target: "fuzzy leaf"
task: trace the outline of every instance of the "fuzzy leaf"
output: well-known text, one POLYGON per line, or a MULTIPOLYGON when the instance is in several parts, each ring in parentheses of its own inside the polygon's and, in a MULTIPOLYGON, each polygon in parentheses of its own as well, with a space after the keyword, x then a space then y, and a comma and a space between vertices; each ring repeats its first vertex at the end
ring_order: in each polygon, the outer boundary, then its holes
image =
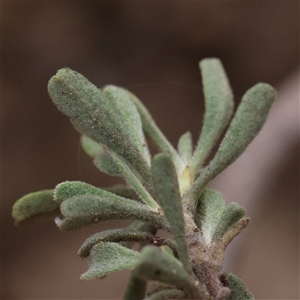
POLYGON ((116 243, 99 243, 94 246, 91 251, 88 262, 89 266, 88 271, 80 276, 80 280, 88 280, 96 278, 102 278, 108 274, 122 270, 129 269, 133 269, 137 262, 140 256, 140 253, 121 246, 116 243))
MULTIPOLYGON (((100 150, 94 158, 94 163, 97 168, 101 171, 112 176, 115 176, 122 177, 122 173, 120 169, 116 164, 113 159, 111 155, 111 151, 106 147, 102 145, 100 146, 100 150)), ((123 162, 124 165, 127 162, 123 162)))
POLYGON ((92 157, 94 157, 102 150, 100 144, 92 139, 85 135, 82 135, 80 140, 81 144, 82 147, 86 154, 87 154, 92 157))
POLYGON ((149 165, 144 151, 141 152, 140 146, 144 141, 137 142, 136 135, 131 132, 133 124, 137 125, 138 114, 136 108, 129 99, 125 98, 108 97, 82 75, 67 68, 59 70, 56 75, 51 78, 48 85, 48 91, 51 98, 61 111, 69 117, 77 130, 91 138, 97 142, 105 144, 127 160, 146 178, 150 178, 149 165), (122 111, 127 105, 126 118, 122 111), (131 112, 131 117, 127 119, 129 109, 131 112))
POLYGON ((178 287, 183 288, 188 295, 192 297, 199 296, 199 293, 192 277, 190 277, 184 268, 181 262, 171 255, 166 251, 162 251, 159 249, 152 246, 147 246, 142 249, 140 259, 133 270, 134 274, 144 280, 151 280, 158 281, 165 284, 178 287))
POLYGON ((233 202, 228 205, 223 212, 220 218, 217 226, 215 230, 214 234, 212 238, 213 241, 218 242, 229 228, 243 217, 245 213, 245 209, 236 203, 233 202))
POLYGON ((126 229, 115 229, 113 230, 108 230, 104 231, 94 234, 87 239, 81 247, 78 252, 79 256, 82 258, 89 256, 90 251, 93 246, 98 243, 103 242, 113 242, 132 241, 136 242, 153 244, 156 246, 160 246, 164 244, 168 244, 172 247, 173 251, 176 251, 176 246, 174 242, 172 244, 172 240, 164 238, 155 237, 148 232, 126 229))
MULTIPOLYGON (((131 223, 124 229, 128 230, 132 230, 142 232, 147 232, 153 235, 155 235, 157 232, 157 228, 148 223, 143 222, 139 220, 136 220, 131 223)), ((134 243, 133 241, 128 241, 124 242, 120 242, 120 246, 121 245, 128 248, 133 248, 131 247, 135 244, 134 243)))
POLYGON ((189 210, 193 212, 195 208, 200 195, 207 183, 214 178, 238 158, 261 129, 266 119, 270 109, 274 101, 276 94, 275 90, 270 85, 263 83, 259 83, 247 91, 243 97, 241 102, 220 145, 216 154, 209 164, 194 183, 190 190, 185 194, 185 202, 188 202, 189 210))
POLYGON ((141 119, 136 107, 132 102, 130 97, 128 93, 122 88, 116 87, 118 86, 108 85, 103 90, 104 95, 108 98, 115 101, 118 106, 118 110, 120 114, 120 119, 122 119, 124 123, 122 125, 127 128, 128 132, 130 132, 130 138, 134 141, 136 146, 143 155, 144 159, 146 160, 148 165, 150 166, 151 159, 148 147, 143 133, 141 119))
POLYGON ((59 210, 60 205, 53 200, 53 190, 42 190, 44 191, 34 192, 26 195, 19 199, 13 206, 12 215, 15 220, 15 225, 24 225, 32 223, 39 219, 55 216, 59 215, 60 211, 59 210))
POLYGON ((158 128, 148 110, 136 96, 127 90, 125 90, 128 94, 131 100, 136 107, 140 115, 143 129, 147 137, 154 142, 155 145, 163 152, 170 153, 171 156, 177 171, 177 174, 181 174, 185 166, 184 165, 176 150, 174 148, 166 138, 159 128, 158 128))
POLYGON ((143 300, 145 296, 146 292, 147 282, 142 279, 138 277, 133 274, 132 273, 124 295, 123 300, 143 300))
POLYGON ((197 225, 202 231, 203 237, 206 243, 206 244, 210 244, 214 235, 216 229, 220 220, 222 214, 225 208, 225 204, 224 200, 222 196, 218 191, 210 189, 205 189, 200 198, 198 204, 196 211, 196 216, 195 220, 197 225))
POLYGON ((233 95, 224 69, 219 59, 213 58, 208 59, 203 59, 199 64, 201 70, 205 97, 205 114, 204 121, 200 137, 198 141, 192 161, 192 172, 194 176, 207 156, 231 118, 233 110, 233 95))
POLYGON ((244 284, 241 279, 238 278, 238 277, 231 273, 225 273, 221 275, 222 281, 224 283, 230 288, 231 292, 230 296, 225 299, 227 300, 255 300, 254 297, 244 284))
POLYGON ((242 218, 232 225, 224 234, 220 240, 219 238, 217 245, 216 244, 216 249, 215 251, 219 253, 215 256, 218 257, 221 259, 227 247, 232 240, 247 226, 250 220, 250 219, 246 217, 242 217, 242 218))
POLYGON ((190 165, 190 162, 192 157, 193 151, 193 147, 192 136, 190 132, 187 132, 181 136, 179 140, 177 148, 178 148, 178 153, 182 161, 185 165, 190 165))
POLYGON ((185 226, 178 181, 175 167, 170 156, 161 152, 155 156, 152 161, 152 178, 155 191, 160 204, 170 224, 171 231, 174 237, 177 247, 179 258, 188 272, 192 273, 188 253, 188 249, 185 236, 185 226))
POLYGON ((61 183, 60 183, 55 187, 54 194, 54 200, 60 203, 66 200, 75 196, 82 195, 95 195, 97 196, 110 198, 118 200, 120 198, 119 197, 110 192, 93 186, 84 182, 78 181, 66 181, 61 183))
POLYGON ((128 199, 117 196, 108 192, 108 196, 97 196, 89 194, 75 196, 63 201, 61 205, 61 212, 65 218, 61 220, 57 218, 57 224, 62 231, 69 231, 78 229, 82 227, 91 225, 102 221, 120 219, 129 219, 140 220, 151 223, 154 226, 168 231, 168 224, 163 216, 154 212, 141 203, 128 199))
MULTIPOLYGON (((115 153, 114 152, 110 152, 109 154, 111 159, 113 162, 117 167, 119 171, 122 176, 126 181, 135 191, 139 196, 141 201, 145 203, 147 205, 153 210, 158 211, 159 206, 144 186, 140 178, 138 178, 136 174, 134 172, 122 158, 115 153)), ((152 189, 153 188, 148 186, 148 190, 152 189)))
POLYGON ((117 184, 109 187, 101 188, 103 189, 110 192, 122 197, 129 198, 127 199, 139 200, 139 198, 135 191, 127 185, 125 184, 117 184))
POLYGON ((180 290, 174 289, 166 289, 164 290, 163 290, 153 294, 145 299, 146 300, 160 300, 177 299, 188 299, 185 297, 187 297, 186 293, 180 290))

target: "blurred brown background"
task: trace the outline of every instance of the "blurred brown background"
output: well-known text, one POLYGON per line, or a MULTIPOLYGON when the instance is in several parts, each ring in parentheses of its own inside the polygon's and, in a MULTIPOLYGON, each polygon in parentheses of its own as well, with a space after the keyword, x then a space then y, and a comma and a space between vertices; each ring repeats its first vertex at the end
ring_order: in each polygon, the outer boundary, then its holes
POLYGON ((2 2, 2 121, 3 127, 2 164, 2 299, 118 299, 122 297, 129 272, 122 272, 103 279, 80 283, 78 276, 86 270, 86 262, 79 259, 76 254, 82 242, 91 234, 102 229, 123 226, 124 222, 109 222, 67 234, 59 231, 52 220, 27 227, 15 227, 11 215, 11 207, 18 198, 29 192, 50 188, 65 180, 82 180, 98 186, 107 186, 118 181, 100 173, 80 149, 78 135, 66 117, 59 113, 48 97, 46 89, 47 81, 59 68, 67 66, 83 74, 99 87, 110 83, 126 87, 142 99, 168 138, 175 146, 180 135, 189 130, 197 141, 203 114, 203 99, 201 81, 197 64, 203 57, 219 57, 225 66, 238 102, 245 91, 259 81, 267 82, 278 88, 285 97, 279 95, 277 109, 265 135, 261 134, 259 142, 253 151, 245 151, 248 159, 238 160, 235 166, 240 166, 239 173, 232 167, 233 175, 220 177, 216 182, 228 202, 235 201, 243 203, 252 221, 245 231, 229 249, 225 270, 234 272, 244 280, 257 299, 299 299, 299 151, 297 111, 299 96, 299 76, 297 72, 299 65, 299 2, 288 1, 266 2, 198 2, 2 2), (285 109, 285 104, 292 102, 296 109, 285 109), (241 178, 245 179, 243 184, 238 184, 241 178), (247 180, 249 173, 254 181, 247 180))

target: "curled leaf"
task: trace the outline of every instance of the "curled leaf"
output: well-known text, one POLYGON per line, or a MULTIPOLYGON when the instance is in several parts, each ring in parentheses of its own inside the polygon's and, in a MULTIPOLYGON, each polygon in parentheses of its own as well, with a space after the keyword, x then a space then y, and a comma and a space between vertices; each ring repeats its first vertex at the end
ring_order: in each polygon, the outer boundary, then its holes
POLYGON ((14 205, 12 211, 12 215, 15 220, 15 225, 24 225, 32 223, 39 219, 60 215, 59 207, 61 206, 53 200, 53 190, 42 190, 44 191, 34 192, 26 195, 19 199, 14 205))
POLYGON ((89 256, 90 251, 95 244, 102 242, 115 242, 132 241, 147 244, 153 244, 156 246, 160 246, 164 244, 170 245, 176 253, 176 246, 174 242, 170 239, 155 237, 151 234, 149 232, 141 231, 126 229, 115 229, 113 230, 108 230, 97 233, 89 237, 84 243, 81 247, 78 252, 79 256, 82 258, 89 256))
POLYGON ((91 225, 102 221, 120 219, 129 219, 140 220, 151 223, 155 227, 167 230, 169 230, 168 224, 163 216, 151 210, 146 206, 136 201, 120 197, 107 192, 105 192, 112 195, 104 196, 98 196, 90 194, 79 195, 65 200, 61 203, 61 212, 65 218, 61 220, 58 220, 58 225, 62 231, 69 231, 78 229, 82 227, 91 225))
POLYGON ((225 233, 232 225, 238 221, 243 217, 245 213, 245 209, 236 203, 233 202, 228 205, 222 213, 222 214, 216 227, 215 230, 214 234, 212 238, 213 241, 218 242, 218 240, 222 238, 225 233))
POLYGON ((219 239, 217 244, 216 246, 216 250, 218 253, 217 257, 218 257, 222 258, 223 254, 225 251, 230 242, 247 226, 250 220, 250 219, 246 217, 242 217, 242 218, 232 225, 224 234, 221 239, 219 239))
POLYGON ((88 262, 89 266, 88 271, 81 275, 80 280, 88 280, 96 278, 102 278, 111 273, 127 269, 133 269, 137 262, 140 256, 140 253, 121 246, 116 243, 99 243, 94 246, 91 251, 88 262))

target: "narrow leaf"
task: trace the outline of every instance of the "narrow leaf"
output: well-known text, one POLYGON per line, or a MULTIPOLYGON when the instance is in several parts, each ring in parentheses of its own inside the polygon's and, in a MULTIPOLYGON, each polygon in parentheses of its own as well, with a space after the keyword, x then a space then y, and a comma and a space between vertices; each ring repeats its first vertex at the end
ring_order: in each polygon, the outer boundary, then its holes
POLYGON ((274 101, 276 93, 274 89, 270 85, 263 83, 259 83, 247 91, 243 98, 231 123, 222 141, 216 154, 213 159, 195 182, 189 191, 185 195, 185 201, 189 201, 189 210, 194 211, 195 208, 200 195, 207 183, 214 178, 238 158, 261 129, 266 119, 270 109, 274 101))
MULTIPOLYGON (((165 284, 178 287, 183 289, 190 297, 198 299, 201 298, 202 292, 204 296, 204 291, 198 290, 193 278, 188 275, 181 262, 167 252, 159 249, 152 246, 147 246, 142 249, 141 254, 140 260, 136 265, 134 269, 134 274, 142 279, 147 280, 151 280, 158 281, 165 284)), ((201 288, 200 284, 198 287, 201 288)))
POLYGON ((210 189, 205 189, 201 195, 196 210, 196 214, 195 221, 198 227, 202 230, 202 234, 206 244, 210 244, 214 235, 216 229, 220 220, 222 214, 225 208, 225 204, 224 200, 222 196, 218 191, 210 189))
MULTIPOLYGON (((142 232, 147 232, 153 235, 155 235, 157 232, 157 228, 148 223, 138 220, 136 220, 131 223, 124 229, 128 230, 132 230, 142 232)), ((131 247, 135 244, 134 243, 133 241, 127 241, 125 242, 120 242, 121 245, 128 248, 133 248, 131 247)))
MULTIPOLYGON (((94 161, 95 166, 101 171, 112 176, 115 176, 122 177, 122 173, 120 169, 116 164, 113 159, 111 155, 111 151, 106 147, 102 145, 98 145, 100 146, 100 150, 94 158, 93 163, 94 161)), ((122 164, 126 164, 125 160, 122 164)))
POLYGON ((155 122, 149 112, 139 99, 133 94, 129 91, 125 90, 136 107, 140 115, 143 129, 147 137, 154 142, 155 145, 163 152, 170 153, 171 156, 176 168, 178 174, 181 174, 184 168, 184 165, 182 161, 177 152, 164 135, 155 123, 155 122))
POLYGON ((127 160, 146 178, 150 178, 149 165, 145 156, 145 152, 141 150, 140 144, 145 142, 143 141, 136 142, 136 135, 132 134, 132 126, 127 126, 133 123, 137 125, 138 113, 136 109, 130 100, 126 98, 122 99, 114 97, 109 98, 94 85, 83 76, 78 73, 67 68, 58 71, 56 75, 51 78, 48 85, 48 91, 51 98, 61 111, 69 117, 77 130, 91 138, 97 142, 105 144, 127 160), (129 109, 132 115, 127 119, 129 109), (126 115, 122 110, 127 106, 126 115))
POLYGON ((125 184, 117 184, 109 187, 101 188, 103 189, 110 192, 122 197, 135 200, 139 200, 139 198, 135 191, 127 185, 125 184))
POLYGON ((102 221, 118 219, 129 219, 140 220, 151 223, 154 226, 168 231, 169 227, 168 224, 163 216, 154 212, 141 203, 128 199, 117 196, 113 194, 106 196, 97 196, 89 194, 79 195, 63 201, 61 205, 61 212, 65 218, 61 220, 57 219, 57 224, 62 231, 69 231, 78 229, 82 227, 91 225, 102 221))
POLYGON ((111 273, 127 269, 133 269, 137 262, 140 256, 140 253, 121 246, 116 243, 99 243, 92 248, 88 261, 89 267, 87 272, 81 275, 80 280, 88 280, 96 278, 101 278, 111 273))
POLYGON ((144 299, 146 292, 147 282, 142 279, 138 277, 133 274, 132 273, 123 298, 125 300, 140 300, 144 299))
POLYGON ((182 161, 185 165, 190 165, 190 162, 192 157, 193 151, 193 147, 192 136, 190 132, 187 132, 181 136, 179 140, 177 148, 178 148, 178 153, 182 161))
POLYGON ((217 242, 222 238, 225 233, 232 225, 238 221, 243 217, 245 213, 245 209, 236 203, 233 202, 226 207, 221 216, 212 238, 213 241, 217 242))
POLYGON ((227 300, 255 300, 254 297, 244 284, 241 279, 238 278, 238 277, 231 273, 225 273, 221 275, 221 280, 224 285, 229 287, 231 291, 231 292, 230 296, 225 299, 227 300))
MULTIPOLYGON (((126 181, 135 191, 139 196, 141 201, 143 202, 147 205, 153 210, 158 211, 159 206, 144 186, 142 182, 136 175, 124 160, 114 152, 110 152, 109 154, 114 163, 118 168, 119 171, 122 176, 126 181)), ((148 187, 149 191, 152 187, 148 187)))
POLYGON ((216 250, 218 253, 217 257, 222 257, 222 256, 230 242, 247 226, 250 220, 250 219, 246 217, 242 217, 242 218, 231 226, 224 234, 221 239, 220 238, 216 246, 216 250))
POLYGON ((128 93, 122 88, 116 87, 118 86, 109 85, 104 87, 102 91, 107 98, 114 100, 116 104, 121 115, 120 116, 124 123, 122 125, 127 128, 128 132, 130 132, 130 137, 134 142, 137 147, 142 154, 148 165, 150 165, 151 159, 148 147, 143 133, 141 119, 136 107, 132 102, 130 97, 128 93))
POLYGON ((42 190, 44 191, 34 192, 26 195, 19 199, 13 206, 12 215, 15 220, 15 225, 24 225, 32 223, 39 219, 59 215, 60 213, 59 209, 60 205, 53 200, 53 190, 42 190))
POLYGON ((185 236, 185 226, 180 194, 175 167, 170 156, 161 152, 153 158, 152 165, 152 179, 155 191, 160 204, 170 224, 171 231, 174 236, 178 251, 179 258, 183 264, 188 273, 192 273, 188 252, 188 249, 185 236))
POLYGON ((149 232, 141 231, 126 229, 115 229, 113 230, 108 230, 97 233, 91 236, 85 241, 81 247, 78 252, 79 256, 82 258, 89 256, 90 251, 95 244, 102 242, 115 242, 130 241, 142 243, 147 244, 152 244, 156 246, 160 246, 166 244, 171 246, 174 252, 176 250, 176 246, 174 242, 170 239, 165 238, 155 237, 151 234, 149 232))
POLYGON ((83 149, 89 156, 94 157, 101 151, 101 147, 100 144, 92 139, 85 135, 82 135, 80 140, 81 144, 81 145, 83 149))
POLYGON ((204 121, 200 137, 198 141, 192 161, 192 172, 194 176, 203 162, 227 125, 231 117, 233 110, 233 95, 224 69, 219 59, 212 58, 200 61, 199 65, 201 70, 204 90, 205 102, 205 112, 204 121))

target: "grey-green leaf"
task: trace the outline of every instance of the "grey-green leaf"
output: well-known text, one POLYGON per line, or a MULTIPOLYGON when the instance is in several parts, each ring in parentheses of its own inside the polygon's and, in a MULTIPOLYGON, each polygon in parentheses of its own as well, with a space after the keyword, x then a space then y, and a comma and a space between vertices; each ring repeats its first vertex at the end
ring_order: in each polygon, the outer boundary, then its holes
POLYGON ((140 260, 136 265, 134 269, 134 274, 142 279, 147 280, 151 280, 158 281, 165 284, 178 287, 183 288, 188 295, 193 298, 201 296, 201 291, 198 290, 193 278, 188 275, 181 262, 171 255, 166 251, 162 251, 155 247, 151 246, 147 246, 142 249, 141 254, 140 260))
POLYGON ((232 225, 224 234, 221 239, 218 240, 215 250, 217 254, 216 257, 222 258, 225 251, 230 242, 247 226, 250 220, 250 219, 246 217, 242 217, 242 218, 232 225))
POLYGON ((152 188, 152 186, 144 185, 148 186, 148 191, 143 184, 143 183, 142 179, 138 177, 125 161, 117 154, 113 152, 109 152, 110 158, 117 167, 119 171, 122 176, 126 181, 135 191, 139 196, 141 201, 145 203, 147 205, 153 210, 158 211, 159 206, 158 205, 149 192, 152 188))
POLYGON ((190 165, 191 160, 193 152, 193 147, 192 136, 190 132, 187 132, 181 136, 179 140, 177 148, 178 148, 178 153, 182 161, 185 165, 190 165))
POLYGON ((213 179, 240 156, 249 144, 259 132, 265 122, 267 116, 276 96, 276 92, 272 86, 264 83, 259 83, 247 91, 243 97, 241 102, 220 145, 216 154, 209 164, 194 183, 185 198, 189 200, 189 209, 193 212, 195 208, 200 195, 207 183, 213 179))
POLYGON ((245 213, 245 209, 236 203, 233 202, 228 205, 222 213, 220 217, 219 221, 212 238, 213 241, 217 242, 222 238, 225 233, 232 225, 238 221, 243 217, 245 213))
POLYGON ((12 215, 15 220, 15 225, 24 225, 32 223, 39 219, 55 216, 59 215, 60 211, 59 212, 60 205, 53 200, 53 190, 42 190, 44 191, 34 192, 26 195, 19 199, 13 206, 12 211, 12 215))
POLYGON ((61 205, 61 212, 65 218, 61 220, 57 218, 57 224, 62 231, 69 231, 78 229, 82 227, 91 225, 102 221, 120 219, 129 219, 140 220, 151 223, 155 227, 169 231, 169 227, 167 222, 163 216, 150 210, 148 207, 136 201, 120 197, 107 192, 109 196, 97 196, 89 194, 80 195, 64 200, 61 205))
POLYGON ((187 299, 187 296, 185 292, 181 290, 173 289, 167 289, 157 292, 146 298, 144 299, 147 300, 160 300, 177 299, 187 299))
POLYGON ((83 149, 89 156, 94 157, 100 152, 101 152, 102 149, 99 143, 97 142, 85 135, 82 135, 80 140, 81 144, 81 145, 83 149))
POLYGON ((134 142, 140 153, 142 153, 144 158, 147 162, 148 165, 150 165, 151 159, 147 143, 146 142, 142 128, 141 118, 134 104, 133 104, 129 95, 125 89, 111 85, 107 85, 102 90, 105 96, 106 96, 110 99, 114 100, 117 106, 118 106, 118 110, 120 114, 120 120, 122 118, 123 126, 127 128, 128 132, 131 132, 130 137, 134 142))
POLYGON ((254 297, 248 289, 244 284, 240 278, 231 273, 225 273, 221 276, 223 283, 224 283, 230 288, 231 292, 230 296, 225 299, 227 300, 255 300, 254 297))
POLYGON ((69 117, 77 130, 91 138, 97 142, 105 144, 127 160, 146 178, 150 178, 148 158, 145 155, 144 148, 142 152, 140 146, 144 141, 137 142, 135 134, 132 135, 132 127, 127 124, 134 124, 137 126, 138 113, 135 107, 129 99, 125 98, 108 97, 82 75, 68 68, 64 68, 59 70, 56 75, 51 78, 48 85, 48 91, 51 98, 61 111, 69 117), (122 111, 127 105, 126 118, 122 111), (132 112, 131 117, 127 119, 129 110, 132 112))
POLYGON ((177 152, 164 135, 158 127, 147 109, 137 97, 129 91, 125 90, 136 107, 140 115, 143 129, 147 137, 152 140, 159 150, 163 152, 170 153, 171 156, 176 168, 178 176, 179 176, 185 167, 182 161, 177 152))
POLYGON ((233 110, 233 97, 227 76, 220 60, 215 58, 211 58, 209 59, 203 59, 199 64, 201 70, 205 100, 205 113, 203 125, 200 137, 198 141, 192 161, 191 168, 194 176, 203 162, 227 125, 231 117, 233 110))
POLYGON ((113 230, 108 230, 96 233, 91 236, 85 241, 81 247, 78 252, 79 256, 82 258, 89 256, 90 251, 95 244, 102 242, 117 242, 130 241, 142 243, 147 244, 155 244, 155 246, 160 246, 166 244, 171 246, 174 252, 176 251, 176 247, 175 243, 171 240, 165 238, 155 237, 151 234, 149 232, 141 231, 126 229, 115 229, 113 230))
POLYGON ((147 282, 144 280, 136 276, 132 273, 124 295, 123 300, 143 300, 145 296, 146 292, 147 282))
POLYGON ((209 189, 205 189, 201 195, 196 210, 195 221, 198 227, 202 230, 202 234, 206 244, 210 244, 214 235, 216 229, 220 220, 222 214, 225 208, 225 203, 221 193, 215 190, 209 189))
POLYGON ((188 250, 185 235, 185 226, 178 181, 175 167, 169 154, 161 153, 155 156, 152 161, 152 179, 155 191, 159 202, 170 224, 172 234, 173 234, 177 246, 179 258, 183 264, 188 273, 192 273, 189 259, 188 250))
POLYGON ((122 270, 129 269, 133 269, 137 262, 140 256, 140 253, 121 246, 116 243, 99 243, 94 246, 91 251, 88 262, 89 266, 88 271, 81 275, 80 280, 88 280, 96 278, 102 278, 108 274, 122 270))
MULTIPOLYGON (((115 176, 122 177, 122 173, 120 169, 116 164, 113 159, 111 155, 111 151, 106 147, 102 145, 99 145, 100 147, 99 151, 94 158, 93 162, 97 168, 103 172, 112 176, 115 176)), ((126 164, 125 160, 122 164, 126 164)))

